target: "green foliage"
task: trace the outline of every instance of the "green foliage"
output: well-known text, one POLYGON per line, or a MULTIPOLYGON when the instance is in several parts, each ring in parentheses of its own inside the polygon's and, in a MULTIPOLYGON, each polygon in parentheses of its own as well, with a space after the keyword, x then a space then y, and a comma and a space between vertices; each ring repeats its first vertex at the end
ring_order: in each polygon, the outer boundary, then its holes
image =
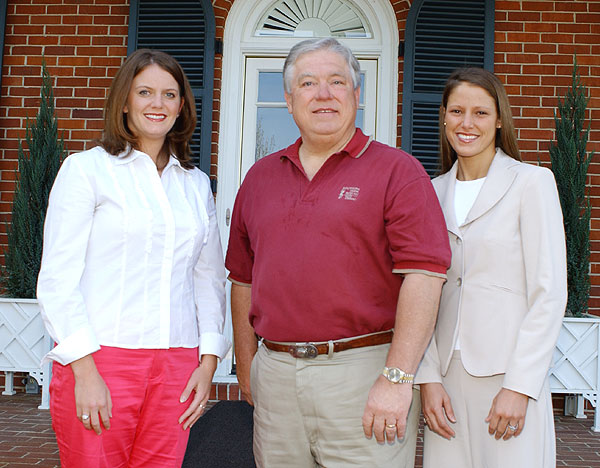
POLYGON ((587 171, 594 153, 587 154, 586 149, 591 126, 584 128, 585 112, 589 99, 587 91, 581 80, 575 59, 571 86, 567 91, 563 101, 558 100, 558 117, 555 112, 556 142, 551 142, 550 151, 551 167, 556 179, 563 215, 567 248, 568 291, 566 316, 582 316, 587 312, 590 289, 589 267, 591 202, 586 188, 587 171))
POLYGON ((52 81, 44 62, 42 72, 41 103, 35 122, 31 122, 27 119, 25 140, 29 151, 24 150, 21 142, 19 142, 17 179, 13 202, 11 222, 7 227, 8 240, 6 249, 4 253, 5 265, 2 269, 2 285, 6 296, 18 298, 35 298, 37 277, 39 272, 42 252, 43 228, 50 190, 65 154, 63 137, 58 137, 57 121, 54 114, 54 100, 52 88, 52 81))

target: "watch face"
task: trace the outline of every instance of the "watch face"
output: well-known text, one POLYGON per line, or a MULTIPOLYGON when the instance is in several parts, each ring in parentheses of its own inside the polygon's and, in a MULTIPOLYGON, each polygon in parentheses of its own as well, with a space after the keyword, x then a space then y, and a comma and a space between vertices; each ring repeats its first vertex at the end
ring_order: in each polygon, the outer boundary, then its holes
POLYGON ((390 381, 395 382, 399 382, 399 381, 402 377, 400 369, 396 368, 390 368, 388 371, 389 379, 390 381))

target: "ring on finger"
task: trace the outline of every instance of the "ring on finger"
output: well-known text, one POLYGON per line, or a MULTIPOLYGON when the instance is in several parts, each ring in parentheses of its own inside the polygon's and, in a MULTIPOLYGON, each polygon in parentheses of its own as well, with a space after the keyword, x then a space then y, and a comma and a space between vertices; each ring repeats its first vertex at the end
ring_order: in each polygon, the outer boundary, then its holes
POLYGON ((386 427, 392 429, 396 428, 398 426, 395 424, 386 424, 386 427))
POLYGON ((514 432, 518 429, 518 423, 514 425, 512 425, 509 423, 508 425, 507 423, 507 428, 514 432))
POLYGON ((88 420, 90 417, 89 415, 84 413, 84 414, 81 415, 81 420, 84 421, 88 420))
POLYGON ((207 407, 203 404, 198 405, 200 406, 200 408, 204 409, 207 407))

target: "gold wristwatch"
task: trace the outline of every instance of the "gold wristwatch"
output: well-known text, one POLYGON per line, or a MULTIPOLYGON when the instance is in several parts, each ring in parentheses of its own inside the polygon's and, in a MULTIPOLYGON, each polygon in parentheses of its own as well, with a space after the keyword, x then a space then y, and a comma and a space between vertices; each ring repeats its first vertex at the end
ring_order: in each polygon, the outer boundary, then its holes
POLYGON ((396 384, 397 383, 408 383, 412 384, 414 380, 414 374, 409 374, 396 367, 384 367, 382 374, 392 383, 396 384))

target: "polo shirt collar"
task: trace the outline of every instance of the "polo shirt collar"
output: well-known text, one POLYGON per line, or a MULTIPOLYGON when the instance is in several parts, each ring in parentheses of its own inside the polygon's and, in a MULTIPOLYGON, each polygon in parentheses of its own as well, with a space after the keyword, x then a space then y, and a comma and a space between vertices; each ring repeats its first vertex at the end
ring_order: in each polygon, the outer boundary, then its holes
MULTIPOLYGON (((372 136, 367 136, 362 132, 360 128, 356 128, 355 133, 351 139, 344 148, 340 151, 338 153, 357 159, 366 151, 372 140, 372 136)), ((302 142, 301 136, 296 142, 282 151, 280 158, 287 158, 294 162, 299 160, 299 149, 302 142)))

